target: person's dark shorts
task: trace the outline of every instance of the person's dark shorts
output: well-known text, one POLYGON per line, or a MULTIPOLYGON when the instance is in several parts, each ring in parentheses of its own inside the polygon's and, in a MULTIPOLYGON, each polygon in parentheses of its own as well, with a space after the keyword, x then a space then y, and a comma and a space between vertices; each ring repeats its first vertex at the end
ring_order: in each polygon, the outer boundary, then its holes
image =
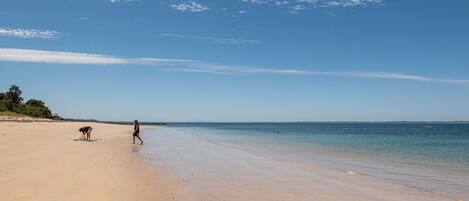
POLYGON ((135 132, 134 131, 133 136, 139 136, 139 132, 135 132))

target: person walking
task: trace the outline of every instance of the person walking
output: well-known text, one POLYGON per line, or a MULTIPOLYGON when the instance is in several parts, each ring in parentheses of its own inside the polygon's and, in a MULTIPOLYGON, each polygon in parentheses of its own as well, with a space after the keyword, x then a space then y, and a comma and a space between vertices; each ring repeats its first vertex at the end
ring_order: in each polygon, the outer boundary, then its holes
POLYGON ((139 136, 139 132, 140 122, 139 124, 138 120, 134 120, 134 125, 133 140, 133 144, 135 144, 135 138, 138 138, 140 140, 141 144, 142 145, 143 145, 143 141, 139 136))

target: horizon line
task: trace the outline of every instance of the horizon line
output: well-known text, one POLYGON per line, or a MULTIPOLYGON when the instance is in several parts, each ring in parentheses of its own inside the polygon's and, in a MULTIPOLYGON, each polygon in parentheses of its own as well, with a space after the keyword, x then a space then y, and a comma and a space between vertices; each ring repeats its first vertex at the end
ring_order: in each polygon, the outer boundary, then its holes
MULTIPOLYGON (((140 123, 151 123, 149 124, 155 123, 159 124, 164 123, 171 124, 171 123, 175 124, 194 123, 194 124, 201 123, 211 123, 215 124, 232 123, 469 123, 469 120, 334 120, 312 121, 306 121, 308 120, 303 121, 298 121, 140 121, 140 123)), ((64 118, 64 121, 80 121, 91 122, 104 123, 108 122, 119 123, 124 123, 133 122, 133 120, 114 120, 116 121, 108 120, 88 119, 72 118, 64 118)))

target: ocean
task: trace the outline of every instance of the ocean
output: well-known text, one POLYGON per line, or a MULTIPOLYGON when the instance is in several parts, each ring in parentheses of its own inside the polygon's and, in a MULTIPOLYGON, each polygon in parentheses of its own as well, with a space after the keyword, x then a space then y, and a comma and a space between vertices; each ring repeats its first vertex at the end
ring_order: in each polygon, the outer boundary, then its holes
MULTIPOLYGON (((324 123, 175 123, 148 131, 144 136, 150 141, 150 145, 144 149, 143 153, 155 162, 164 164, 195 186, 207 185, 208 178, 219 180, 220 175, 227 175, 233 178, 242 177, 242 173, 232 173, 249 166, 249 170, 245 170, 244 173, 258 174, 253 169, 262 167, 262 171, 278 168, 279 164, 284 168, 296 168, 288 171, 275 170, 272 175, 280 172, 287 177, 289 171, 297 171, 314 172, 317 167, 349 175, 362 175, 377 181, 453 199, 458 198, 469 198, 469 123, 461 122, 380 122, 375 123, 365 122, 328 122, 324 123), (234 163, 238 168, 215 162, 210 160, 230 162, 234 160, 246 160, 250 157, 258 157, 247 163, 234 163), (185 173, 199 170, 200 176, 195 179, 185 173), (204 173, 204 171, 218 172, 216 174, 204 173), (197 164, 197 158, 205 163, 197 164), (218 170, 228 168, 228 172, 218 170), (261 164, 256 161, 268 161, 261 164), (180 168, 188 166, 192 168, 180 168)), ((306 185, 311 181, 305 180, 301 185, 306 185)), ((290 181, 291 185, 296 185, 295 181, 290 181)), ((219 199, 225 199, 221 194, 219 199)), ((297 197, 291 199, 301 199, 297 197)))

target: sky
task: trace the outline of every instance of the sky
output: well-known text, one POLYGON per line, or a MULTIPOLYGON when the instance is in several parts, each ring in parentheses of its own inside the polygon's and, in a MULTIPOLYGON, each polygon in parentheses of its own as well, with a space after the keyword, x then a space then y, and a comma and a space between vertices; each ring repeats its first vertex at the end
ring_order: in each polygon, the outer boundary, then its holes
POLYGON ((11 84, 19 85, 25 98, 43 99, 53 112, 64 117, 124 121, 136 119, 144 121, 187 122, 191 121, 244 122, 311 121, 440 121, 469 120, 469 1, 458 0, 224 0, 6 0, 0 2, 0 91, 6 91, 11 84))

